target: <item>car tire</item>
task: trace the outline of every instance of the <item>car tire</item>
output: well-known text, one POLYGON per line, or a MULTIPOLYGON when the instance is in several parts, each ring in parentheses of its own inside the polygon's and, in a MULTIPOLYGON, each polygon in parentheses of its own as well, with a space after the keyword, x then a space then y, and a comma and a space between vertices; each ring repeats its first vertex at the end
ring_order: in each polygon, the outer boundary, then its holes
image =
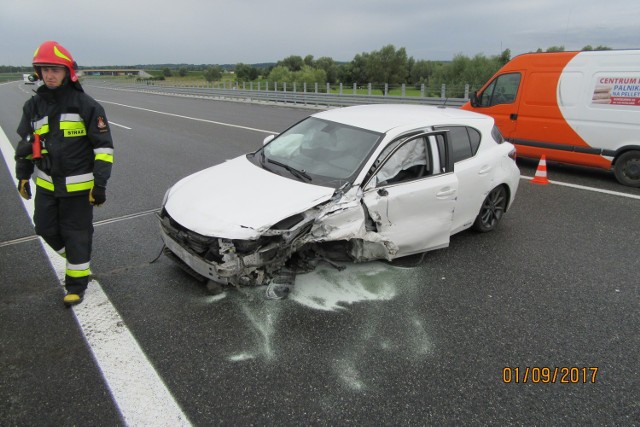
POLYGON ((640 187, 640 151, 636 150, 632 150, 624 153, 617 158, 613 169, 615 177, 621 184, 632 187, 640 187))
POLYGON ((505 213, 507 204, 507 192, 504 186, 501 185, 491 190, 484 200, 479 213, 472 227, 475 231, 482 232, 488 232, 495 229, 505 213))

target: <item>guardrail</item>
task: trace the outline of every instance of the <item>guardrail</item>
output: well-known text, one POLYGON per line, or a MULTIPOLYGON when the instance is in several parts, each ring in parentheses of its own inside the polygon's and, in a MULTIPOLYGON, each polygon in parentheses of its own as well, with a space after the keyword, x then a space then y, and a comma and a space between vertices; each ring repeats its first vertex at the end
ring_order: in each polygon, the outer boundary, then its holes
POLYGON ((237 88, 228 89, 224 88, 188 86, 175 86, 164 84, 137 83, 114 80, 85 79, 86 84, 114 89, 179 96, 228 100, 240 102, 253 102, 274 103, 305 107, 324 108, 368 104, 394 103, 398 104, 441 105, 459 107, 469 99, 463 98, 453 98, 409 96, 341 94, 327 93, 290 91, 282 90, 249 90, 237 88))

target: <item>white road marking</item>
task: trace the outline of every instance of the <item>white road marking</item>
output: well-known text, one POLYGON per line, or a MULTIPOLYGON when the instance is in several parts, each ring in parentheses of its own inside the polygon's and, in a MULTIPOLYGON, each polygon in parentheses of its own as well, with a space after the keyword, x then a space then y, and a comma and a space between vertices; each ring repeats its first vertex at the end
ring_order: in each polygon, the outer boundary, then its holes
MULTIPOLYGON (((96 280, 91 280, 85 296, 85 301, 73 309, 75 315, 85 340, 90 348, 115 403, 126 424, 134 426, 191 426, 190 422, 177 403, 126 326, 123 320, 96 280)), ((15 171, 14 150, 2 128, 0 128, 0 148, 10 173, 15 182, 15 171)), ((65 274, 65 261, 41 239, 41 243, 47 254, 51 264, 62 285, 65 274)), ((34 204, 32 199, 27 201, 16 195, 23 203, 24 207, 33 223, 34 204)))
MULTIPOLYGON (((551 184, 584 190, 622 197, 640 200, 640 196, 632 194, 625 193, 608 190, 595 188, 581 185, 563 182, 551 180, 549 180, 550 185, 551 184)), ((534 177, 525 176, 521 175, 520 179, 532 180, 534 177)))
POLYGON ((111 125, 115 125, 115 126, 123 128, 129 130, 133 129, 131 128, 126 126, 113 122, 110 120, 109 119, 109 124, 111 125))
POLYGON ((275 134, 279 134, 277 132, 249 127, 227 123, 192 117, 165 112, 128 105, 119 103, 111 102, 103 100, 98 101, 104 104, 108 104, 117 105, 122 107, 140 110, 168 116, 180 118, 213 124, 230 127, 253 131, 262 133, 275 134))

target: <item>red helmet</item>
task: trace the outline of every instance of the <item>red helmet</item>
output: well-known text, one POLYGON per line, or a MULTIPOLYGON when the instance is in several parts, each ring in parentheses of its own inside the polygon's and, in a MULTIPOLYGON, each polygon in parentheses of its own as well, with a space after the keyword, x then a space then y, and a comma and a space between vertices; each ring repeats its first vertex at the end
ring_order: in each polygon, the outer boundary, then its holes
POLYGON ((40 67, 46 65, 61 65, 66 67, 69 71, 69 76, 72 82, 77 82, 78 78, 75 72, 77 66, 70 52, 60 44, 54 41, 46 41, 37 48, 34 54, 32 63, 39 78, 42 79, 40 67))

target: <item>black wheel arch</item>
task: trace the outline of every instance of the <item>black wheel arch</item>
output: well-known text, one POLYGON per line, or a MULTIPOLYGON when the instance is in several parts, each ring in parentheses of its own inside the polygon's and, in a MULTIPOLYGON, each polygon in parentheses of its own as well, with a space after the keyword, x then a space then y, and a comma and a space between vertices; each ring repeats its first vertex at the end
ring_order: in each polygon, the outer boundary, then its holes
POLYGON ((613 157, 615 157, 614 158, 612 162, 612 168, 616 163, 620 157, 621 156, 626 153, 630 151, 640 151, 640 145, 627 145, 615 150, 613 157))

